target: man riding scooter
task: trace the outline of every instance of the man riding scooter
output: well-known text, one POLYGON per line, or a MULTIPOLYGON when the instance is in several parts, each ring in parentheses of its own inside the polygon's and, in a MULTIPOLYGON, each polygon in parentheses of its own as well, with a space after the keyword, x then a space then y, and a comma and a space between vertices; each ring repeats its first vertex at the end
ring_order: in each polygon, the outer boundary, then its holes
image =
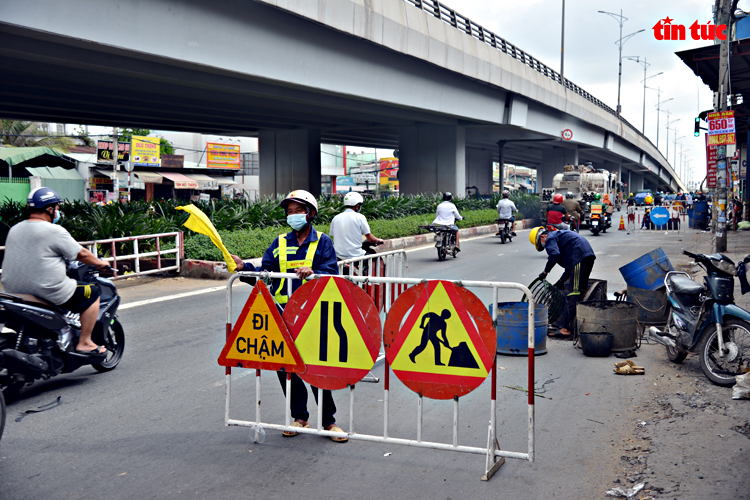
POLYGON ((553 204, 548 207, 547 220, 547 224, 556 228, 557 229, 569 229, 569 227, 564 221, 567 214, 566 208, 562 205, 563 199, 562 194, 554 194, 553 200, 553 204))
POLYGON ((580 221, 583 219, 584 213, 578 201, 574 200, 574 194, 570 191, 566 193, 565 199, 562 203, 568 214, 570 222, 570 228, 578 232, 580 229, 580 221))

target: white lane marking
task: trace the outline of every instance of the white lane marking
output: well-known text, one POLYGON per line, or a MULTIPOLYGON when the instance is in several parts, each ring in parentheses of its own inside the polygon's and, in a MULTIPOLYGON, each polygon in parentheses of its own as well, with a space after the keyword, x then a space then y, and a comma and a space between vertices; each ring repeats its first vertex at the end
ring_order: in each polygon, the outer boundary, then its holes
POLYGON ((130 303, 118 306, 118 310, 122 310, 146 305, 188 297, 222 290, 226 291, 226 286, 219 287, 215 287, 209 288, 167 296, 159 297, 130 303))

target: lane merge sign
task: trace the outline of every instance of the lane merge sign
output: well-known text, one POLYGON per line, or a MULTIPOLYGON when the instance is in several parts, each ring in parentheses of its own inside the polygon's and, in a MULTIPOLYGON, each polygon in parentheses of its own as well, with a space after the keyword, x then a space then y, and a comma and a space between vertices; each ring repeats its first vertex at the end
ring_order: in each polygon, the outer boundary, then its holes
POLYGON ((371 370, 380 351, 382 335, 382 326, 377 308, 370 297, 356 285, 340 277, 329 276, 303 284, 290 298, 284 310, 283 317, 307 368, 306 372, 300 375, 303 380, 316 387, 332 390, 342 389, 358 382, 371 370))
POLYGON ((237 367, 303 373, 306 368, 303 361, 266 285, 259 280, 251 293, 237 321, 234 326, 218 359, 218 364, 227 367, 237 367))
POLYGON ((412 391, 432 399, 450 399, 467 394, 479 386, 490 374, 495 357, 497 338, 490 314, 480 300, 471 292, 448 281, 435 280, 416 285, 400 295, 390 310, 384 326, 384 342, 386 357, 395 375, 412 391))

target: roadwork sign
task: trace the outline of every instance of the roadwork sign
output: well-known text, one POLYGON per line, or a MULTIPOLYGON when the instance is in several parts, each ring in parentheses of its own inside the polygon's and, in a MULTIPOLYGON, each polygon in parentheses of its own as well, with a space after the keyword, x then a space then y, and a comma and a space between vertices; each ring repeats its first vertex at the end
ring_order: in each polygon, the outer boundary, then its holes
POLYGON ((308 282, 294 292, 284 310, 283 317, 307 368, 301 378, 316 387, 332 390, 341 389, 359 382, 373 367, 380 349, 382 334, 382 327, 377 309, 371 298, 361 289, 345 279, 331 276, 308 282))
POLYGON ((268 289, 263 282, 258 281, 246 303, 218 359, 218 364, 222 366, 261 369, 278 371, 283 369, 288 372, 303 373, 306 368, 268 289))
POLYGON ((397 377, 413 391, 433 399, 450 399, 465 395, 481 385, 490 373, 495 355, 497 339, 490 314, 479 299, 471 292, 448 281, 431 281, 411 287, 399 297, 390 310, 384 326, 384 342, 386 358, 397 377))

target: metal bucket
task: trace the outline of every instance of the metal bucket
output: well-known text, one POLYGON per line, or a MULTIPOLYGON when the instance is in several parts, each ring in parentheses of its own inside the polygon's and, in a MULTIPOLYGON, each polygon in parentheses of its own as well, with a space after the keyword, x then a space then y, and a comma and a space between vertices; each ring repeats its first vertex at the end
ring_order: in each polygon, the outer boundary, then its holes
POLYGON ((638 330, 637 327, 638 307, 635 303, 616 301, 584 301, 577 304, 576 315, 577 328, 579 333, 595 333, 608 332, 614 335, 611 351, 620 352, 635 349, 638 330))
MULTIPOLYGON (((497 324, 496 328, 497 338, 497 353, 507 355, 528 355, 528 302, 502 302, 497 304, 497 324)), ((535 324, 534 329, 535 355, 546 354, 547 327, 548 323, 547 306, 535 304, 535 324)), ((490 305, 490 314, 492 314, 492 305, 490 305)))
POLYGON ((708 202, 704 201, 694 201, 693 205, 692 214, 688 211, 690 217, 689 224, 690 228, 699 229, 705 228, 707 222, 708 212, 708 202))
POLYGON ((639 288, 627 286, 627 302, 635 303, 638 307, 638 322, 644 324, 666 324, 669 308, 669 301, 664 287, 654 290, 646 290, 639 288))
POLYGON ((661 248, 658 248, 620 268, 620 272, 628 286, 649 290, 654 290, 662 286, 667 272, 675 270, 665 253, 661 248))

